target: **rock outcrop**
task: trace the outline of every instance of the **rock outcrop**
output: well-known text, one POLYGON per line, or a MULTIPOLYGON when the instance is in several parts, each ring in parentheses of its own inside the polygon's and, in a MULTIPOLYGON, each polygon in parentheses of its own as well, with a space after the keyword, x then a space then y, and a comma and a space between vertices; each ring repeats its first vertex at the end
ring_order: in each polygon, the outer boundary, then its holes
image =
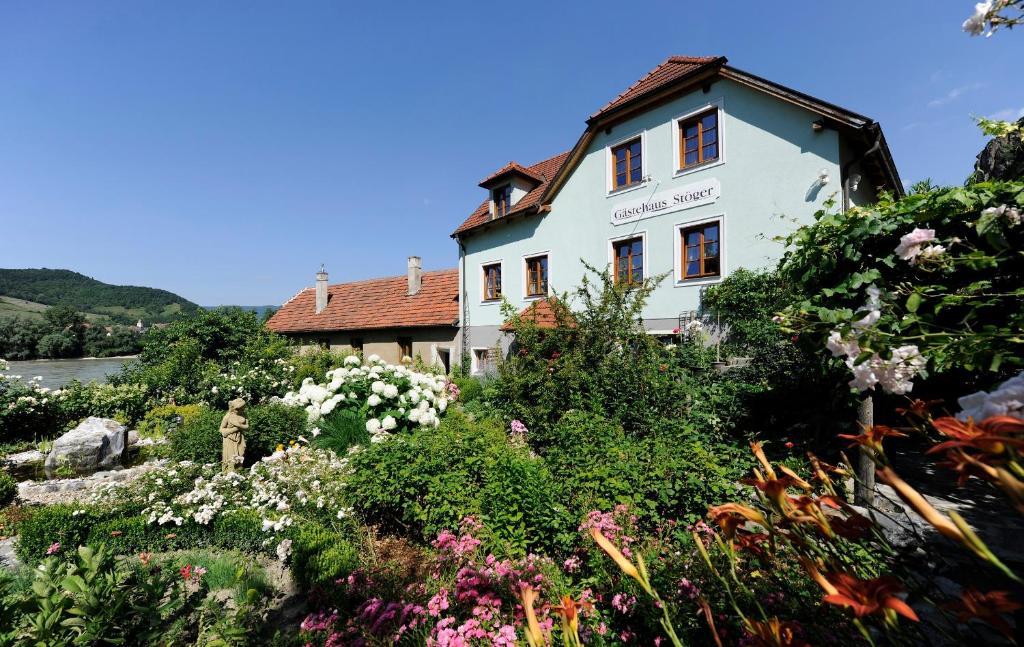
POLYGON ((52 449, 46 458, 45 465, 47 472, 51 472, 65 465, 79 472, 106 469, 119 464, 126 445, 127 437, 126 427, 114 420, 95 417, 89 417, 75 428, 54 441, 52 449))

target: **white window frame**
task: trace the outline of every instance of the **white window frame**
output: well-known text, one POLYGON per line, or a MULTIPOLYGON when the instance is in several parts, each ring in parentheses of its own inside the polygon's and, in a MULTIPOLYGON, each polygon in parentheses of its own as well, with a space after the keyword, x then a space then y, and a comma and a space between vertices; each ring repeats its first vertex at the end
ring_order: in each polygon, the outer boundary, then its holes
POLYGON ((500 304, 506 294, 505 289, 506 285, 503 259, 480 262, 477 275, 480 280, 479 299, 481 305, 491 305, 500 304), (492 265, 499 265, 502 279, 502 292, 498 299, 486 299, 486 282, 484 272, 484 268, 492 265))
POLYGON ((642 230, 608 239, 607 248, 607 271, 614 283, 615 277, 615 272, 614 257, 615 259, 614 244, 617 242, 640 237, 642 239, 643 255, 644 259, 643 268, 643 279, 646 280, 650 277, 650 256, 649 258, 650 247, 648 243, 647 230, 642 230))
POLYGON ((647 142, 647 129, 641 129, 608 144, 605 149, 606 197, 616 196, 640 189, 649 184, 649 166, 647 142), (640 138, 641 148, 641 181, 636 184, 616 189, 614 185, 613 158, 612 149, 638 137, 640 138))
POLYGON ((486 354, 489 353, 490 347, 471 347, 471 373, 474 375, 482 375, 484 372, 479 365, 478 358, 478 351, 482 351, 486 354))
POLYGON ((727 247, 725 239, 725 229, 724 225, 725 213, 714 215, 686 221, 678 222, 673 225, 674 239, 674 287, 685 287, 707 285, 721 282, 726 276, 728 271, 727 258, 727 247), (683 279, 682 261, 683 257, 682 230, 693 227, 712 223, 717 222, 719 229, 719 259, 720 267, 719 276, 711 277, 688 279, 683 279))
POLYGON ((671 122, 673 159, 673 179, 722 165, 726 162, 724 98, 719 97, 673 118, 671 122), (717 160, 683 169, 681 167, 683 161, 680 156, 681 137, 680 122, 712 109, 717 108, 718 136, 719 155, 717 160))
POLYGON ((545 298, 551 294, 551 252, 546 250, 522 255, 521 268, 521 293, 523 302, 530 302, 545 298), (546 294, 540 295, 530 295, 527 293, 528 289, 528 271, 527 260, 544 256, 546 256, 548 264, 548 289, 546 294))

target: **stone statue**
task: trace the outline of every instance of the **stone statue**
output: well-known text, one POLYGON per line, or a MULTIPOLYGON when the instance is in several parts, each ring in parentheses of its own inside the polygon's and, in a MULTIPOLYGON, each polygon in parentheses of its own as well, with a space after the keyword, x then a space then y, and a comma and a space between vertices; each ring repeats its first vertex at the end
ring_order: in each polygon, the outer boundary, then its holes
POLYGON ((223 439, 222 450, 222 466, 225 471, 231 471, 241 466, 244 460, 245 448, 245 439, 243 432, 249 428, 247 419, 244 414, 245 401, 239 398, 228 402, 228 411, 222 419, 219 430, 223 439))

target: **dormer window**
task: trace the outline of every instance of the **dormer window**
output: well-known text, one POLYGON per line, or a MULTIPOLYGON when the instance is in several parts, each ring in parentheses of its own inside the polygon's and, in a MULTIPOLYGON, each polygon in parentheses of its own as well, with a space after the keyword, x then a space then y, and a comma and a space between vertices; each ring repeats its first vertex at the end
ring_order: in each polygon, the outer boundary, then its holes
POLYGON ((494 217, 498 218, 506 216, 511 209, 512 205, 512 184, 506 184, 492 190, 493 212, 494 217))

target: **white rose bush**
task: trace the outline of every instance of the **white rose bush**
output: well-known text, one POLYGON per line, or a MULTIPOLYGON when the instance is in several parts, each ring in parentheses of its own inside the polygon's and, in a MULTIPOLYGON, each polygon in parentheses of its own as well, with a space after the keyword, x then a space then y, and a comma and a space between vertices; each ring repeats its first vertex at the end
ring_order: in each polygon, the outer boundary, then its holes
POLYGON ((879 389, 889 394, 911 393, 915 380, 953 369, 988 371, 994 377, 1024 366, 1024 286, 1018 277, 1024 276, 1024 224, 1024 181, 981 183, 915 194, 899 199, 884 197, 870 208, 852 208, 847 213, 819 212, 813 225, 802 227, 788 238, 789 249, 781 265, 784 277, 800 287, 806 298, 780 314, 782 327, 822 346, 846 364, 851 374, 850 387, 860 391, 879 389))
POLYGON ((365 419, 365 427, 373 442, 381 442, 391 437, 394 433, 421 427, 437 427, 452 399, 447 379, 442 376, 419 372, 403 365, 389 365, 376 356, 370 356, 364 366, 356 356, 349 356, 342 366, 327 372, 325 382, 317 384, 312 378, 306 378, 299 389, 285 394, 281 401, 287 405, 304 407, 312 425, 341 411, 356 412, 365 419))

